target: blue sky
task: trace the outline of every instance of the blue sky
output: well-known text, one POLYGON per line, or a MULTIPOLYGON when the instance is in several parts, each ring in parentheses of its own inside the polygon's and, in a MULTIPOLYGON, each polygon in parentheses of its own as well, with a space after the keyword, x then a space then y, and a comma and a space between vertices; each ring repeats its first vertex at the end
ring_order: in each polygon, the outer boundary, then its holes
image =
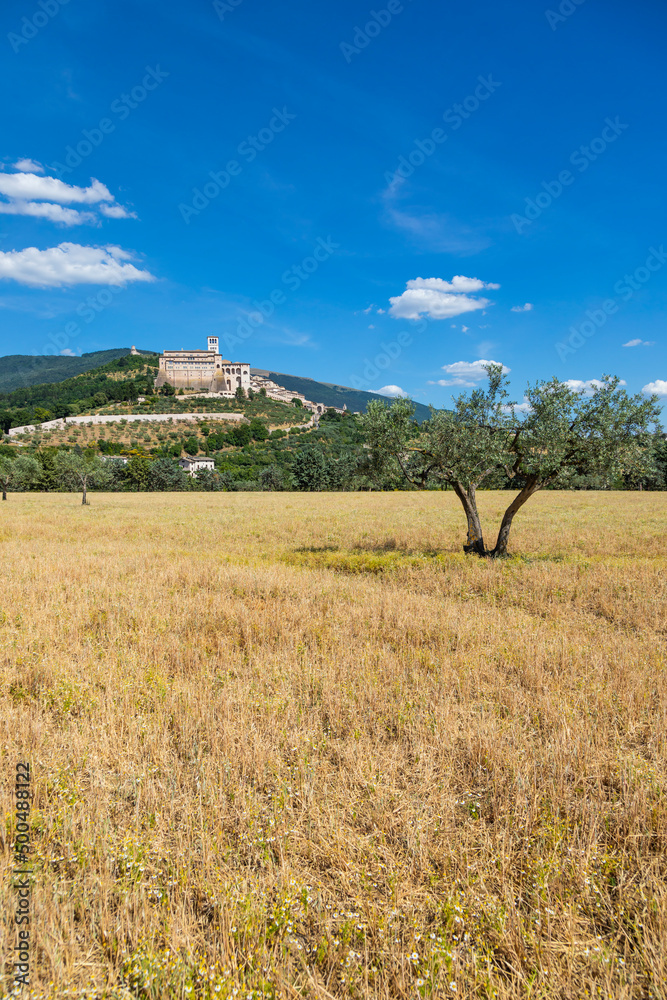
POLYGON ((1 13, 2 165, 0 176, 0 351, 4 353, 77 353, 132 344, 152 349, 205 347, 207 335, 218 334, 230 359, 375 391, 396 386, 421 402, 448 405, 452 394, 481 382, 480 360, 505 364, 518 400, 527 380, 552 377, 582 382, 616 373, 634 393, 650 385, 667 397, 664 315, 667 297, 666 145, 664 123, 666 10, 655 0, 640 0, 630 7, 619 0, 446 4, 428 0, 326 0, 275 4, 260 0, 103 2, 98 0, 6 0, 1 13))

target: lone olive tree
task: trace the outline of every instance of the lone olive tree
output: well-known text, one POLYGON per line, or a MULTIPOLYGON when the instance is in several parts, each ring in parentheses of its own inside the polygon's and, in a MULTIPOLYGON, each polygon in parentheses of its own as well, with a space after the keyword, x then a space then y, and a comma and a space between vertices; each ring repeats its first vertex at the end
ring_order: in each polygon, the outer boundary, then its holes
POLYGON ((41 470, 41 466, 33 456, 27 455, 20 455, 14 459, 7 456, 0 456, 0 489, 2 493, 2 500, 6 502, 8 490, 19 490, 28 489, 39 477, 41 470))
POLYGON ((59 452, 55 459, 55 468, 58 478, 63 486, 67 489, 82 491, 82 506, 87 504, 87 488, 102 488, 112 482, 112 474, 98 456, 85 456, 70 452, 59 452))
POLYGON ((488 390, 479 389, 456 399, 453 411, 431 409, 431 418, 420 427, 414 423, 414 405, 407 399, 397 399, 390 407, 381 401, 372 401, 362 419, 368 435, 371 463, 377 470, 394 471, 421 490, 435 484, 452 486, 464 509, 468 531, 464 551, 482 556, 505 556, 514 515, 542 487, 565 485, 570 474, 601 475, 608 481, 618 474, 647 470, 651 463, 651 431, 657 426, 660 413, 656 397, 628 396, 616 377, 604 376, 588 394, 573 390, 555 378, 528 386, 522 407, 509 401, 506 378, 500 365, 487 365, 488 390), (506 509, 494 548, 486 549, 476 499, 476 489, 499 473, 520 484, 519 491, 506 509))

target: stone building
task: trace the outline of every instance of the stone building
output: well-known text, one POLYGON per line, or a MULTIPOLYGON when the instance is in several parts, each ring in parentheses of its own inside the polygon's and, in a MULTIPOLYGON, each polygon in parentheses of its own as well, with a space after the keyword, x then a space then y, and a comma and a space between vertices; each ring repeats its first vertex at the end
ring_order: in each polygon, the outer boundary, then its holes
POLYGON ((223 358, 219 351, 219 341, 217 337, 208 337, 208 350, 166 351, 160 356, 158 374, 155 385, 157 389, 167 383, 178 389, 206 390, 226 396, 233 396, 239 386, 246 391, 250 388, 250 363, 232 362, 223 358))
POLYGON ((202 470, 214 471, 215 467, 214 460, 207 457, 195 457, 187 456, 179 460, 180 467, 192 477, 196 477, 197 473, 202 470))

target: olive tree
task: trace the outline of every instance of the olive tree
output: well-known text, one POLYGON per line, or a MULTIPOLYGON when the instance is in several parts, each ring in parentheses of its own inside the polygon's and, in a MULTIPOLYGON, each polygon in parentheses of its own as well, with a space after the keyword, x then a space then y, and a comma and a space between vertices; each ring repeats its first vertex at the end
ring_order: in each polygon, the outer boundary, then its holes
POLYGON ((652 461, 651 436, 660 416, 656 397, 629 396, 616 377, 606 376, 594 383, 589 393, 574 390, 556 378, 529 385, 521 408, 509 400, 506 378, 500 365, 488 365, 489 387, 456 398, 453 411, 431 409, 431 418, 419 428, 414 421, 414 405, 407 399, 398 399, 390 407, 381 401, 371 401, 363 418, 375 467, 397 470, 413 487, 451 486, 461 502, 467 519, 467 540, 463 551, 491 557, 506 556, 511 526, 516 513, 539 489, 561 485, 574 470, 580 474, 600 475, 609 483, 617 476, 648 469, 652 461), (486 549, 476 499, 476 491, 501 471, 519 490, 505 511, 494 548, 486 549))
POLYGON ((14 459, 7 456, 0 456, 0 486, 3 501, 7 501, 7 491, 12 490, 20 490, 29 488, 40 477, 41 467, 38 461, 31 455, 20 455, 14 459))
POLYGON ((82 490, 82 505, 87 505, 87 489, 92 488, 102 488, 110 484, 113 478, 112 473, 98 456, 87 456, 74 453, 61 451, 56 455, 55 462, 56 473, 61 483, 66 489, 82 490))

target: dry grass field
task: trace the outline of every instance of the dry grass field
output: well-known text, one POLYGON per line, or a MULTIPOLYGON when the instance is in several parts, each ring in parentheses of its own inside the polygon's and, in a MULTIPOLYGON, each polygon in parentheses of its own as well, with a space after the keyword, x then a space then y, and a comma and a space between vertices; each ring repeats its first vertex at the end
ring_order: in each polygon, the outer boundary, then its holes
MULTIPOLYGON (((55 998, 411 998, 664 998, 667 994, 667 821, 666 772, 667 494, 538 494, 517 517, 510 545, 515 557, 499 564, 462 555, 464 521, 453 493, 331 494, 97 494, 85 509, 76 495, 13 495, 0 508, 1 595, 2 923, 3 988, 10 990, 15 898, 10 886, 15 762, 28 759, 33 770, 32 996, 55 998)), ((488 492, 479 498, 490 539, 507 496, 488 492)))

